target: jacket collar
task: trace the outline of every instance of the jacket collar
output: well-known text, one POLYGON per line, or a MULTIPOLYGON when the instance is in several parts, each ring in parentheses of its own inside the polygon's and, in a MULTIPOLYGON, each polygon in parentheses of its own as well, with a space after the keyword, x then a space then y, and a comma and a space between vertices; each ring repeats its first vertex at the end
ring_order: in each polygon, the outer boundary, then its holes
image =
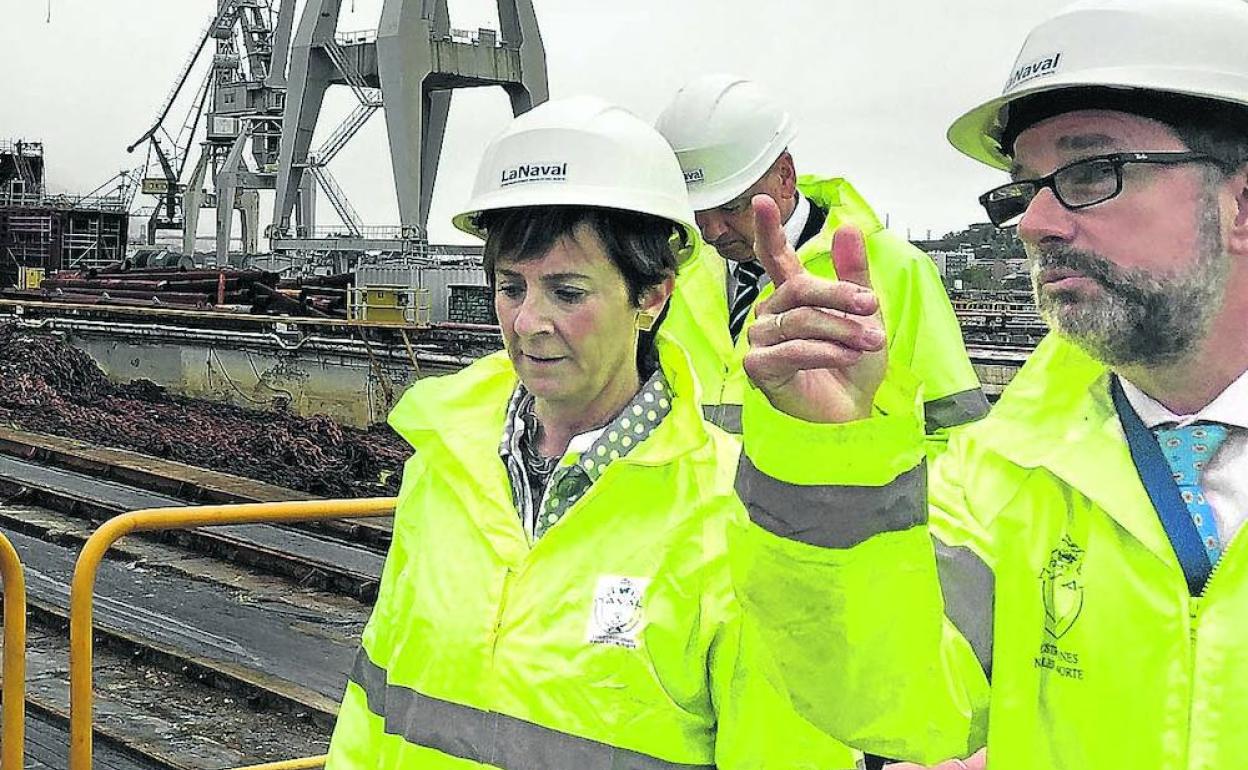
MULTIPOLYGON (((453 375, 417 381, 404 395, 389 417, 389 423, 427 461, 423 467, 445 479, 453 494, 464 500, 465 512, 501 559, 518 568, 546 538, 530 546, 514 506, 506 467, 498 453, 510 399, 518 380, 505 351, 485 357, 453 375)), ((662 465, 688 453, 709 452, 710 437, 697 404, 697 387, 682 350, 668 344, 660 354, 660 362, 673 393, 672 412, 631 454, 616 461, 618 465, 662 465)))
POLYGON ((1143 544, 1165 561, 1175 563, 1172 549, 1137 472, 1109 393, 1110 370, 1070 342, 1051 332, 1037 348, 982 423, 966 428, 969 437, 1020 467, 1045 469, 1094 502, 1143 544))
POLYGON ((407 390, 389 416, 388 423, 418 451, 430 451, 430 441, 443 445, 453 454, 471 456, 483 442, 496 457, 499 440, 502 436, 510 396, 518 380, 504 350, 480 359, 464 369, 451 375, 420 380, 407 390))
POLYGON ((798 178, 798 188, 801 194, 809 198, 813 205, 827 213, 819 233, 803 243, 798 256, 804 264, 829 253, 835 232, 842 224, 854 224, 862 231, 865 238, 883 229, 882 223, 868 204, 851 184, 843 178, 823 178, 812 175, 803 175, 798 178))
MULTIPOLYGON (((518 381, 506 353, 502 351, 483 358, 461 371, 448 376, 420 380, 406 392, 389 416, 389 424, 417 450, 427 452, 441 446, 475 474, 482 472, 482 466, 501 464, 483 462, 482 458, 497 458, 499 443, 503 435, 509 401, 518 381)), ((698 405, 698 386, 682 349, 677 345, 660 345, 660 364, 673 394, 672 410, 648 439, 620 461, 648 465, 664 464, 705 444, 709 440, 698 405)))

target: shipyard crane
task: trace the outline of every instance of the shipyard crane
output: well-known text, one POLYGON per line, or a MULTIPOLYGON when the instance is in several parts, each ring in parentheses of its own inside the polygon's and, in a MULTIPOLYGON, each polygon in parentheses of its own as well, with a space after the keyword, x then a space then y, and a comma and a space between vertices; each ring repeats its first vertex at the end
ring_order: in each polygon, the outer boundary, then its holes
POLYGON ((130 147, 131 152, 144 143, 159 170, 143 179, 142 191, 158 197, 147 228, 149 243, 161 229, 182 230, 184 254, 193 254, 200 207, 216 208, 216 264, 227 263, 234 210, 242 212, 243 253, 256 254, 259 190, 276 190, 272 236, 273 251, 299 255, 329 251, 400 253, 427 252, 427 220, 453 88, 492 86, 504 88, 516 115, 547 99, 546 57, 531 0, 497 0, 500 29, 453 30, 446 0, 384 0, 379 28, 363 32, 339 33, 336 27, 342 0, 307 0, 296 32, 294 0, 215 0, 216 12, 208 20, 151 125, 130 147), (329 163, 383 105, 400 214, 400 227, 386 240, 364 230, 360 218, 329 170, 329 163), (325 92, 334 83, 350 87, 358 103, 318 149, 310 145, 325 92), (316 239, 313 197, 318 187, 342 220, 347 238, 316 239), (169 116, 193 83, 197 83, 181 123, 169 116), (202 80, 193 80, 193 72, 214 40, 212 62, 202 80), (197 161, 192 166, 193 142, 204 127, 197 161), (214 193, 204 189, 209 179, 214 193))
POLYGON ((447 0, 384 0, 379 27, 375 31, 340 33, 336 27, 342 0, 307 0, 292 40, 273 222, 273 251, 297 253, 340 251, 350 253, 369 251, 420 255, 427 251, 427 222, 452 93, 455 88, 501 86, 510 98, 513 115, 523 112, 548 99, 546 59, 532 0, 496 0, 500 29, 459 30, 451 28, 447 0), (362 232, 358 217, 328 171, 328 163, 383 104, 400 219, 397 238, 362 232), (315 178, 345 225, 349 236, 321 240, 300 213, 309 179, 315 178), (318 150, 311 145, 325 94, 330 85, 348 85, 359 103, 318 150))
POLYGON ((159 167, 158 174, 144 177, 141 190, 158 198, 148 223, 148 240, 152 243, 158 230, 181 230, 184 254, 193 254, 200 208, 216 208, 217 218, 218 262, 226 262, 233 210, 237 208, 243 213, 243 251, 249 255, 256 252, 260 189, 273 189, 285 92, 285 65, 294 13, 294 0, 277 5, 275 0, 216 0, 217 10, 207 20, 151 126, 126 150, 131 152, 146 142, 159 167), (181 121, 170 121, 170 114, 212 40, 212 62, 191 97, 191 106, 181 121), (196 164, 186 181, 182 182, 201 123, 204 137, 196 164), (210 174, 214 194, 203 189, 210 174), (246 145, 251 144, 251 165, 245 157, 246 145))
POLYGON ((146 169, 146 163, 133 169, 123 169, 113 176, 89 192, 79 197, 81 201, 105 201, 111 203, 121 211, 129 211, 138 188, 136 181, 141 178, 146 169))

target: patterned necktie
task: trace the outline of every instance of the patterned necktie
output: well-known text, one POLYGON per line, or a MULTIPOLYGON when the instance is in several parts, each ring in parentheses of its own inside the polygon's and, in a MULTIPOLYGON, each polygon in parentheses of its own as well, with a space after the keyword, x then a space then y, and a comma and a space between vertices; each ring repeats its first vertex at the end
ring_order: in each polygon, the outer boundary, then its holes
POLYGON ((1206 499, 1200 481, 1204 469, 1227 436, 1227 427, 1213 423, 1197 423, 1183 427, 1159 427, 1153 429, 1163 453, 1172 470, 1174 479, 1200 536, 1211 565, 1216 564, 1222 553, 1222 548, 1213 511, 1206 499))
POLYGON ((734 341, 738 338, 751 308, 760 291, 760 279, 765 273, 763 266, 756 261, 738 263, 733 273, 737 283, 734 297, 730 311, 729 330, 734 341))

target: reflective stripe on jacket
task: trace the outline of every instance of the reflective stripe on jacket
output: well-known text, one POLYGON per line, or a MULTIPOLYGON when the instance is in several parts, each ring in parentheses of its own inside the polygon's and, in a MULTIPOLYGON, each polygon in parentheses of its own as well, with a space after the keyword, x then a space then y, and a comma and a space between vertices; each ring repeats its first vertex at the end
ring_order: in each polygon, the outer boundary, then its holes
POLYGON ((728 580, 725 537, 729 523, 745 521, 732 487, 739 444, 703 421, 689 390, 693 381, 678 349, 666 347, 660 359, 674 395, 671 413, 632 452, 609 464, 577 502, 531 547, 524 536, 498 452, 507 402, 517 380, 505 354, 495 354, 449 377, 421 380, 409 390, 391 415, 391 423, 416 449, 407 466, 377 605, 364 633, 361 651, 344 698, 330 748, 329 770, 433 770, 492 766, 509 770, 682 770, 686 768, 853 768, 853 754, 799 718, 774 686, 778 673, 745 660, 740 612, 728 580))
POLYGON ((923 470, 917 419, 904 417, 904 401, 887 392, 876 402, 887 415, 843 426, 809 426, 776 414, 762 398, 747 401, 747 454, 740 483, 755 524, 734 533, 735 571, 748 609, 756 610, 764 642, 785 664, 786 682, 813 720, 852 743, 893 755, 929 761, 966 754, 987 740, 991 765, 1016 770, 1078 770, 1110 767, 1137 770, 1191 770, 1240 766, 1248 754, 1248 643, 1248 550, 1242 531, 1232 540, 1201 595, 1194 598, 1130 456, 1110 395, 1108 370, 1073 345, 1052 335, 1037 349, 988 418, 958 434, 932 467, 927 526, 921 498, 923 470), (848 691, 865 707, 851 713, 841 707, 848 691), (817 617, 836 618, 815 629, 817 617))
MULTIPOLYGON (((873 285, 879 298, 887 335, 890 359, 914 372, 923 382, 928 432, 940 443, 947 439, 947 429, 979 419, 989 408, 965 350, 959 326, 933 260, 911 244, 884 228, 876 215, 847 180, 801 176, 798 185, 801 193, 829 213, 820 233, 799 248, 797 255, 810 273, 835 278, 830 255, 834 232, 843 224, 854 224, 863 230, 873 285)), ((734 345, 729 333, 725 261, 709 246, 704 246, 694 262, 680 272, 664 328, 688 351, 701 384, 706 416, 730 432, 740 433, 740 406, 749 383, 741 363, 749 348, 744 330, 734 345)), ((767 298, 775 289, 769 284, 760 294, 758 303, 767 298)), ((752 313, 746 320, 746 328, 754 321, 752 313)))

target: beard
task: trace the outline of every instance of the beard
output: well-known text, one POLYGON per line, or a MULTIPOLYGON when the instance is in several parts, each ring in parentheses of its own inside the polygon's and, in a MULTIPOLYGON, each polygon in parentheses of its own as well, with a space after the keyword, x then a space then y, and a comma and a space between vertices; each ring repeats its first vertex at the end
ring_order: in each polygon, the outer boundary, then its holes
POLYGON ((1036 251, 1032 268, 1032 282, 1040 314, 1050 327, 1108 366, 1158 366, 1172 364, 1191 354, 1207 332, 1223 301, 1232 260, 1222 245, 1220 215, 1213 194, 1207 195, 1198 224, 1196 259, 1181 270, 1159 273, 1137 268, 1124 268, 1093 253, 1060 246, 1036 251), (1091 299, 1074 291, 1042 291, 1038 278, 1043 270, 1053 268, 1069 268, 1099 283, 1101 294, 1091 299))

